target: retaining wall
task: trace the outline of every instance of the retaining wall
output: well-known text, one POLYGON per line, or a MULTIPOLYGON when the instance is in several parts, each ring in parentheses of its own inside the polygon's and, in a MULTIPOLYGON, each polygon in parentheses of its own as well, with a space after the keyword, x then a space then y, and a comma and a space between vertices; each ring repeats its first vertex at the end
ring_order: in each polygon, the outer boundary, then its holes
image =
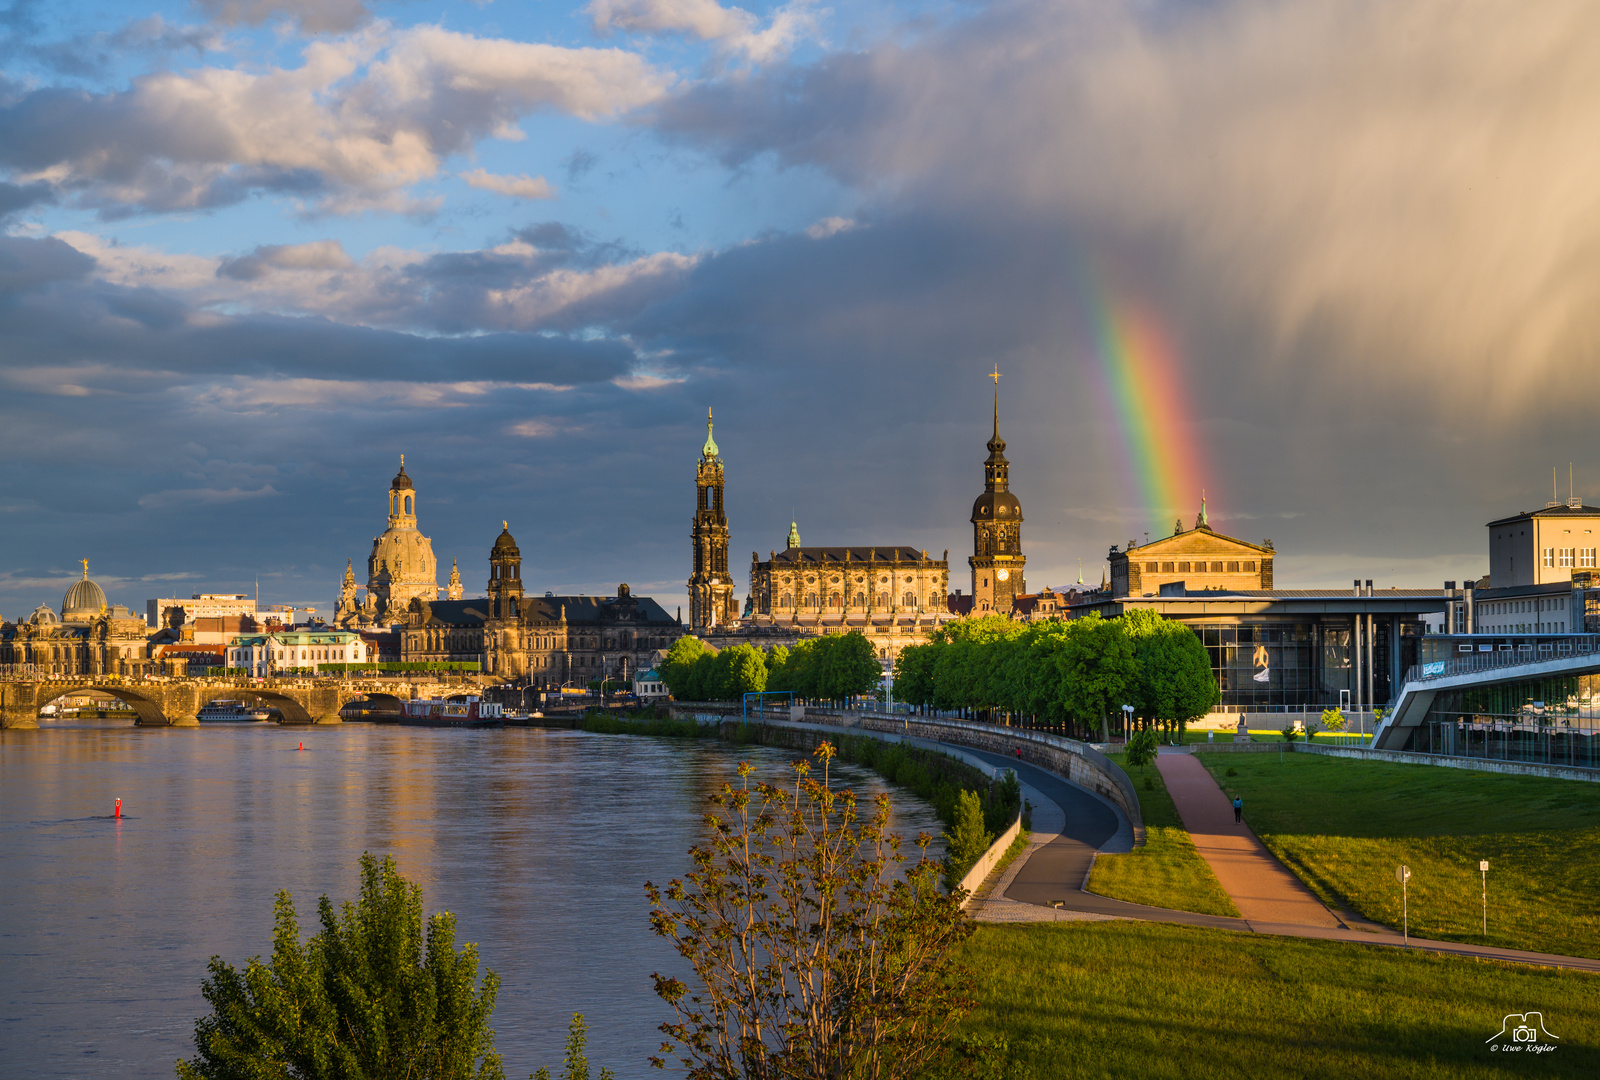
POLYGON ((1541 763, 1446 756, 1410 752, 1316 744, 1270 742, 1241 744, 1190 744, 1190 753, 1267 753, 1284 751, 1362 760, 1425 765, 1513 775, 1522 775, 1600 783, 1600 770, 1541 763))
POLYGON ((1018 815, 1011 825, 1004 831, 979 859, 959 883, 959 888, 966 890, 967 894, 961 905, 963 909, 970 905, 977 889, 981 886, 1020 833, 1021 829, 1022 816, 1020 810, 1018 815))
POLYGON ((909 735, 919 738, 959 745, 1012 757, 1021 749, 1021 760, 1058 774, 1113 801, 1126 815, 1132 827, 1135 847, 1146 842, 1142 814, 1133 784, 1121 768, 1086 743, 1044 733, 975 722, 911 716, 844 713, 812 709, 807 711, 808 719, 830 721, 839 727, 909 735))

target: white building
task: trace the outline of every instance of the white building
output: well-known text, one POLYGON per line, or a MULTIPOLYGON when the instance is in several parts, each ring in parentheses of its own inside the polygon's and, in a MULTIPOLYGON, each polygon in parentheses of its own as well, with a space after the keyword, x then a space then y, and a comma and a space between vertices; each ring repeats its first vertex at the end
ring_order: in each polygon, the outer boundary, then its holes
POLYGON ((376 654, 371 655, 360 634, 353 631, 328 628, 320 629, 286 630, 260 635, 240 635, 228 644, 226 661, 227 667, 242 669, 255 678, 278 674, 307 672, 318 673, 331 666, 337 671, 345 670, 345 665, 376 663, 376 654))
POLYGON ((633 689, 636 696, 641 700, 657 700, 666 698, 670 693, 656 668, 652 668, 635 676, 633 682, 633 689))
POLYGON ((189 599, 169 598, 151 599, 147 601, 147 624, 154 629, 164 625, 163 615, 172 608, 182 608, 185 623, 192 623, 201 618, 237 617, 247 615, 253 617, 257 615, 257 604, 250 594, 193 594, 189 599))

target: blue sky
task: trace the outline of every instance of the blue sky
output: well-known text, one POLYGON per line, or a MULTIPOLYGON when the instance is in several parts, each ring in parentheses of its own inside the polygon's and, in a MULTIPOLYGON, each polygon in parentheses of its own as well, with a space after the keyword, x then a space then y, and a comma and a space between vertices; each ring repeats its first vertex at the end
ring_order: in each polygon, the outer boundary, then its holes
POLYGON ((0 405, 10 454, 0 485, 0 613, 13 618, 60 596, 84 556, 116 602, 261 584, 263 600, 327 605, 347 559, 364 560, 400 452, 419 487, 422 527, 476 590, 501 519, 512 522, 532 585, 595 592, 625 581, 675 607, 685 590, 693 464, 710 406, 728 466, 734 565, 781 544, 792 512, 807 543, 908 543, 949 554, 961 583, 988 424, 988 371, 996 363, 1033 587, 1097 579, 1107 548, 1197 508, 1144 506, 1128 472, 1126 435, 1104 396, 1081 279, 1151 314, 1175 346, 1186 430, 1172 441, 1197 455, 1219 529, 1277 544, 1281 585, 1431 584, 1484 572, 1484 521, 1543 503, 1550 467, 1574 463, 1579 494, 1600 501, 1583 395, 1556 392, 1594 371, 1599 274, 1588 256, 1600 198, 1584 148, 1600 98, 1600 15, 1584 4, 1177 0, 724 4, 711 0, 482 1, 256 0, 47 4, 0 0, 0 405))

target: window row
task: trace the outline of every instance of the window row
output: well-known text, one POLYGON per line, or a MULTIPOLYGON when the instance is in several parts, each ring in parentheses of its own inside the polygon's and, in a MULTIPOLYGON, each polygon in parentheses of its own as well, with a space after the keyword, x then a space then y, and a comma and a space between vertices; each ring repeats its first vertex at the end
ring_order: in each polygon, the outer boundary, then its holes
POLYGON ((1543 566, 1549 568, 1596 568, 1597 548, 1561 548, 1547 547, 1542 550, 1542 558, 1543 566))
POLYGON ((1144 569, 1146 573, 1224 573, 1255 572, 1257 568, 1256 560, 1226 560, 1224 561, 1165 561, 1161 562, 1149 561, 1145 562, 1144 569))

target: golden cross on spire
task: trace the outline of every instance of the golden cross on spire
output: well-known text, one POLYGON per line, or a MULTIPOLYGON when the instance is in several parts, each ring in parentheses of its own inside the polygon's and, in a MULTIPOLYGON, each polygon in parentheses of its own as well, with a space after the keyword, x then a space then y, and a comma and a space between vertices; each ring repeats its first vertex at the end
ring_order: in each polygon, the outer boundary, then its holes
POLYGON ((400 456, 400 463, 402 470, 404 465, 404 456, 403 452, 400 456))
POLYGON ((995 380, 996 388, 998 385, 998 381, 1002 374, 998 372, 998 368, 996 364, 994 372, 987 376, 995 380))

